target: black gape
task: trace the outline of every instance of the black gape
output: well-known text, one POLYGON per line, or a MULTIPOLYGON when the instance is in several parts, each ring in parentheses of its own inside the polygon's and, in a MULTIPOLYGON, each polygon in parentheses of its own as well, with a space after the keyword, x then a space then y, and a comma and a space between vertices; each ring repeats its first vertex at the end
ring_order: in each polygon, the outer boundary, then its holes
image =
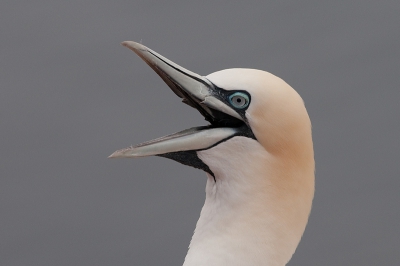
POLYGON ((171 159, 183 164, 186 165, 199 169, 200 169, 208 173, 213 176, 215 183, 216 181, 215 176, 214 174, 206 164, 197 156, 197 152, 193 150, 189 151, 184 151, 169 153, 157 155, 158 156, 171 159))

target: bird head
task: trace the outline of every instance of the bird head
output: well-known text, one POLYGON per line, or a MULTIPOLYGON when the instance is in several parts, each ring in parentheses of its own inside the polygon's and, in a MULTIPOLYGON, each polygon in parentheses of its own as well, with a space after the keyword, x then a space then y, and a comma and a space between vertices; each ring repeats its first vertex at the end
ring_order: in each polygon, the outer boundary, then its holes
POLYGON ((134 146, 119 150, 113 153, 109 158, 127 158, 132 157, 159 156, 169 158, 190 166, 201 169, 214 176, 212 170, 198 157, 198 152, 210 149, 235 137, 243 137, 255 140, 268 152, 277 156, 281 156, 297 158, 303 153, 310 150, 305 148, 311 140, 311 125, 301 97, 283 80, 267 72, 253 69, 228 69, 216 72, 204 77, 190 71, 178 65, 148 48, 138 43, 128 41, 121 44, 132 50, 140 57, 158 74, 177 96, 181 97, 183 102, 198 110, 210 124, 209 126, 192 128, 134 146))

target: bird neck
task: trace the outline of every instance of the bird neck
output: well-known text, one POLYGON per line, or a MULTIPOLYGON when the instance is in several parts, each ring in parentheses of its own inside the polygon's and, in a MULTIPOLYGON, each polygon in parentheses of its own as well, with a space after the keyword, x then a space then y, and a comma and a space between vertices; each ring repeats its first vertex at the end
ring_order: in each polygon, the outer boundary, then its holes
POLYGON ((293 169, 267 153, 262 146, 252 139, 238 137, 229 140, 209 150, 198 152, 199 158, 207 164, 215 175, 215 180, 209 174, 206 187, 206 199, 196 226, 185 261, 183 266, 219 266, 224 265, 239 266, 252 265, 283 266, 289 261, 295 250, 304 231, 310 211, 313 194, 314 180, 313 169, 293 169), (238 154, 238 147, 242 147, 242 152, 238 154))

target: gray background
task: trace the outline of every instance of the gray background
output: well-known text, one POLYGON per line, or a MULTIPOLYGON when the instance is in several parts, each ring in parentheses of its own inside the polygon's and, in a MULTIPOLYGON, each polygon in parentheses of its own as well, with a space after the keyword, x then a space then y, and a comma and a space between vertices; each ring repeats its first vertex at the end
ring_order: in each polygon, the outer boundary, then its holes
POLYGON ((204 199, 205 173, 163 158, 148 158, 136 160, 110 160, 106 157, 117 149, 190 127, 205 124, 198 112, 182 104, 154 72, 132 52, 118 44, 125 40, 139 41, 186 68, 203 75, 222 69, 234 67, 248 67, 266 70, 283 78, 302 94, 312 120, 317 168, 316 192, 312 214, 302 242, 289 265, 400 265, 400 232, 399 228, 400 176, 399 164, 400 108, 400 4, 399 0, 387 1, 209 1, 14 1, 2 0, 0 7, 0 138, 0 265, 181 265, 204 199))

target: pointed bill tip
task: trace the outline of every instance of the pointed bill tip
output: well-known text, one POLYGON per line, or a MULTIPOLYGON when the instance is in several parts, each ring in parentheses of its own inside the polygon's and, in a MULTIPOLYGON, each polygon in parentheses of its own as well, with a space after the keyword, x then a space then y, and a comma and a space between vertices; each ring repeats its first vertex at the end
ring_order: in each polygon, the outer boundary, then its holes
POLYGON ((118 151, 117 151, 113 153, 106 158, 118 158, 119 156, 118 151))
POLYGON ((122 158, 137 157, 139 157, 134 154, 133 153, 133 149, 131 148, 127 148, 119 150, 118 150, 111 154, 108 158, 122 158))
MULTIPOLYGON (((159 154, 156 152, 150 153, 149 154, 148 149, 141 147, 141 145, 137 145, 139 146, 132 146, 122 149, 118 150, 111 154, 108 158, 136 158, 149 156, 159 154)), ((149 145, 143 145, 142 143, 142 146, 146 147, 149 145)), ((151 145, 148 146, 152 147, 151 145)), ((150 150, 152 150, 151 147, 150 150)))
POLYGON ((126 47, 134 51, 139 51, 137 50, 146 51, 149 49, 143 45, 139 43, 131 41, 125 41, 121 43, 121 45, 126 47))

